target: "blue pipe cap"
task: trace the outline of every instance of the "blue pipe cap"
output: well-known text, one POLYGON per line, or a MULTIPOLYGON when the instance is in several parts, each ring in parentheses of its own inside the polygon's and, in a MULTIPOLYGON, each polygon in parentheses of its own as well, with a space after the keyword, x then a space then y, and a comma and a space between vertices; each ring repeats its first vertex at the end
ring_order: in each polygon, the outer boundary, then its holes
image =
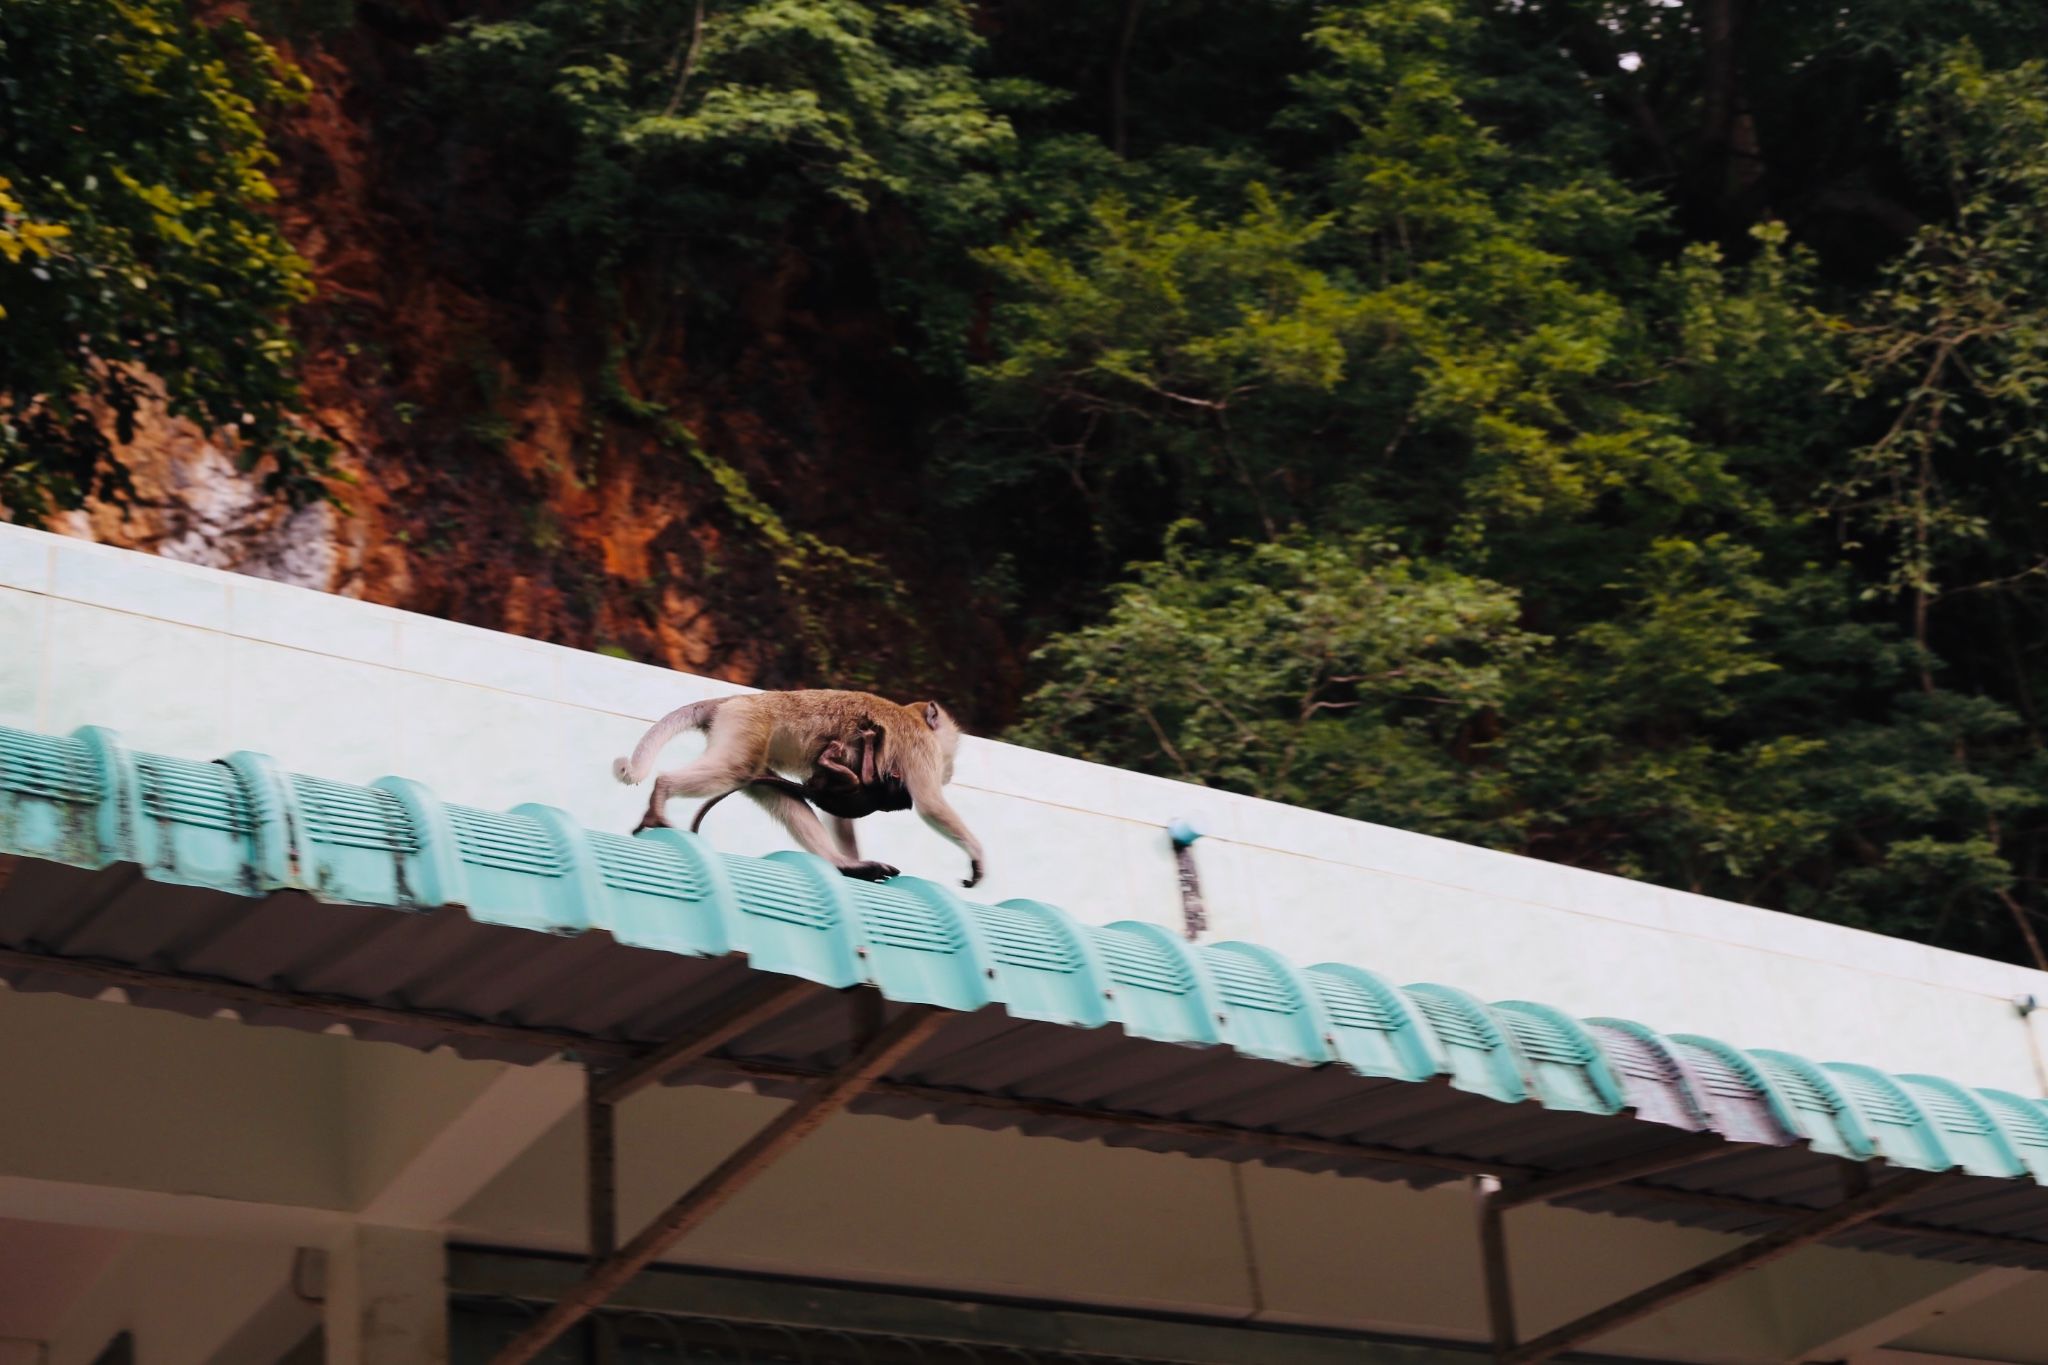
POLYGON ((1167 824, 1167 832, 1176 848, 1186 848, 1202 836, 1200 831, 1188 820, 1176 817, 1167 824))

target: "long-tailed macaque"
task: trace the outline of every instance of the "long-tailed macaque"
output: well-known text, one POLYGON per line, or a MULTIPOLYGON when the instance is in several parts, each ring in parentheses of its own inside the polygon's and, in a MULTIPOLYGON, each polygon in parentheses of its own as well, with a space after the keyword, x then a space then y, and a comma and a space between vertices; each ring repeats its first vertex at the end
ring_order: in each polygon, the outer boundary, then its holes
POLYGON ((679 708, 655 723, 628 757, 614 760, 614 776, 630 786, 646 778, 664 745, 683 729, 700 729, 709 736, 706 750, 686 766, 657 776, 641 829, 668 825, 664 807, 676 796, 717 797, 740 789, 777 819, 806 850, 833 863, 844 875, 873 880, 895 875, 894 867, 859 857, 849 818, 836 816, 831 837, 806 802, 822 766, 827 777, 817 786, 829 802, 847 794, 848 777, 861 813, 885 807, 858 801, 864 771, 898 775, 911 805, 926 823, 960 847, 970 859, 970 875, 962 884, 971 888, 982 879, 983 847, 946 800, 942 789, 951 779, 960 730, 948 713, 935 701, 907 707, 867 693, 818 689, 759 693, 701 701, 679 708), (776 774, 792 775, 806 783, 801 797, 779 783, 758 781, 776 774))

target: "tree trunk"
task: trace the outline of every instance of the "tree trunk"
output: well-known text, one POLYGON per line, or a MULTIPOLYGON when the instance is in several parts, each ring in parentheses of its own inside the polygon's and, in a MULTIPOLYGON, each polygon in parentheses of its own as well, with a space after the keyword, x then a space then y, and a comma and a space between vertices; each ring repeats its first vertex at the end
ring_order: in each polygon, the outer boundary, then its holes
POLYGON ((1133 45, 1142 0, 1126 0, 1110 74, 1111 146, 1119 159, 1128 155, 1126 92, 1129 58, 1133 45))
POLYGON ((1703 108, 1708 166, 1716 181, 1715 190, 1723 215, 1743 223, 1753 220, 1761 206, 1757 199, 1765 167, 1755 124, 1744 95, 1739 60, 1740 34, 1745 15, 1744 0, 1704 0, 1700 7, 1702 41, 1705 66, 1703 108))

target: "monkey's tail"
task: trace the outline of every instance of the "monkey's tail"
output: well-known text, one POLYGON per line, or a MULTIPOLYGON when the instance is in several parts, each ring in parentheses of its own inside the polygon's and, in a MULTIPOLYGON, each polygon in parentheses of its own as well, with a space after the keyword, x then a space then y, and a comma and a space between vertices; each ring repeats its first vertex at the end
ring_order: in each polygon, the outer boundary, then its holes
POLYGON ((745 790, 745 786, 765 787, 778 790, 802 802, 808 802, 808 795, 800 785, 778 776, 757 776, 744 786, 732 788, 713 796, 702 803, 694 814, 689 828, 692 834, 697 834, 704 818, 712 808, 737 791, 745 790))
POLYGON ((708 730, 715 711, 727 698, 720 697, 697 701, 678 708, 654 723, 636 746, 630 758, 621 756, 613 761, 613 775, 622 784, 634 785, 643 780, 651 770, 660 752, 673 737, 684 729, 708 730))
POLYGON ((690 826, 690 833, 696 834, 706 814, 715 806, 727 797, 733 794, 734 788, 718 794, 703 802, 693 816, 690 826))

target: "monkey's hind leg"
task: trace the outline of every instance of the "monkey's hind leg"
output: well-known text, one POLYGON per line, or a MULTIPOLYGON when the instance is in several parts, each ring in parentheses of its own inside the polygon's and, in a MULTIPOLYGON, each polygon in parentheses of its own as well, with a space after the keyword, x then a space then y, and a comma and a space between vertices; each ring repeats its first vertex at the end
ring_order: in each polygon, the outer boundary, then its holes
POLYGON ((683 768, 658 775, 654 781, 647 810, 633 832, 660 827, 672 827, 665 814, 667 803, 677 796, 720 797, 745 784, 753 774, 739 769, 714 747, 683 768))

